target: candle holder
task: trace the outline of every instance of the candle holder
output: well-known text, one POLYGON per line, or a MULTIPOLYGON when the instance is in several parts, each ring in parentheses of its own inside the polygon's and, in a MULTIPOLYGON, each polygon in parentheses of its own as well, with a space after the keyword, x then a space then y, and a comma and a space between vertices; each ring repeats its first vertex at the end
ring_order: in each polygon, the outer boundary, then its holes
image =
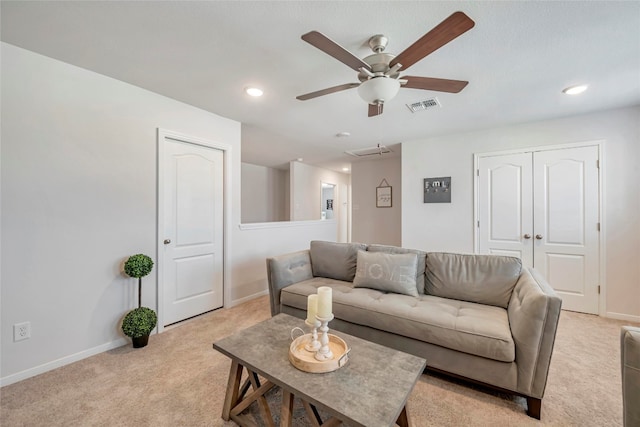
POLYGON ((316 352, 322 347, 318 339, 317 329, 321 326, 321 322, 316 318, 313 323, 305 319, 305 324, 311 328, 311 339, 304 347, 306 351, 312 352, 316 352))
POLYGON ((333 359, 333 354, 330 349, 329 344, 328 329, 328 323, 335 317, 331 313, 329 317, 321 317, 317 316, 316 318, 320 323, 320 330, 321 334, 320 339, 320 347, 317 351, 315 355, 315 359, 320 361, 329 360, 333 359))

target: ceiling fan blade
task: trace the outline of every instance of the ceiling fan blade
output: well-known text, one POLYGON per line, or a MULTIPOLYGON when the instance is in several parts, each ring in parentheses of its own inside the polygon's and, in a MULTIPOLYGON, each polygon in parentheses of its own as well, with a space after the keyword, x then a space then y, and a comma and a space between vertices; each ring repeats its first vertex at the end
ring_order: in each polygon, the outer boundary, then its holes
POLYGON ((404 76, 401 78, 407 80, 407 83, 401 87, 410 88, 453 93, 459 93, 462 89, 468 85, 469 81, 464 81, 444 79, 426 77, 404 76))
POLYGON ((316 31, 312 31, 301 36, 302 40, 303 40, 345 64, 356 71, 360 71, 360 68, 364 68, 367 70, 371 71, 370 65, 366 63, 324 35, 316 31))
POLYGON ((379 115, 383 113, 383 104, 379 104, 375 105, 371 104, 368 104, 368 117, 371 117, 379 115))
POLYGON ((398 63, 402 64, 402 69, 405 70, 428 55, 469 30, 474 27, 475 22, 462 12, 459 11, 454 13, 443 21, 397 56, 390 62, 389 66, 392 67, 398 63))
POLYGON ((358 87, 360 83, 348 83, 328 88, 313 92, 301 95, 296 97, 296 99, 301 100, 307 100, 336 92, 353 88, 358 87))

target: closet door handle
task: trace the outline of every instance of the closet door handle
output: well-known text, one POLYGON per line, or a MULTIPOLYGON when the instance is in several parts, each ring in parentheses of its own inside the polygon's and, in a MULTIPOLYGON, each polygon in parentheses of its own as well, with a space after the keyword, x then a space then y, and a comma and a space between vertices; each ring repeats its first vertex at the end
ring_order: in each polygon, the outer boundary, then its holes
POLYGON ((524 234, 524 239, 530 239, 531 237, 531 235, 527 233, 528 234, 524 234))
POLYGON ((538 234, 537 233, 535 237, 537 240, 541 240, 543 237, 542 235, 538 234))

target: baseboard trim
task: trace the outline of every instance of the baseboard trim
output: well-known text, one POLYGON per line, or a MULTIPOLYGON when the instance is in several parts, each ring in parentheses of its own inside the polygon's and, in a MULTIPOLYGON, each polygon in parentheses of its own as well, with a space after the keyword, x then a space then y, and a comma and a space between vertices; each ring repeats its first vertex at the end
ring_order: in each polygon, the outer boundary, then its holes
POLYGON ((32 368, 0 378, 0 388, 52 370, 78 361, 103 352, 126 345, 129 341, 128 339, 123 337, 114 341, 85 350, 32 368))
POLYGON ((268 289, 266 289, 262 291, 239 299, 233 300, 228 308, 230 308, 241 304, 256 298, 266 295, 268 295, 268 289))
POLYGON ((620 313, 610 312, 606 312, 606 313, 605 317, 613 319, 626 321, 636 323, 640 323, 640 316, 631 315, 620 313))

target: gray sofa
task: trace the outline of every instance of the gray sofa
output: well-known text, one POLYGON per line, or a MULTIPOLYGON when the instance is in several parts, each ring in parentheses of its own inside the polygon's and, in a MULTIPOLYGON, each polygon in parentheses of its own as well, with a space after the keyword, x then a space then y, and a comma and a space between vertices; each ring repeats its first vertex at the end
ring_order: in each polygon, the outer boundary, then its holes
POLYGON ((311 241, 310 249, 266 259, 272 316, 281 312, 305 319, 307 296, 316 292, 319 286, 330 286, 333 290, 333 311, 335 318, 330 324, 331 328, 425 358, 428 368, 487 385, 500 390, 526 397, 530 416, 539 419, 562 301, 535 269, 523 268, 518 258, 488 255, 473 255, 427 252, 390 246, 311 241))
POLYGON ((620 339, 621 347, 621 364, 623 403, 623 423, 624 427, 640 426, 640 327, 624 326, 621 330, 621 335, 620 339))

